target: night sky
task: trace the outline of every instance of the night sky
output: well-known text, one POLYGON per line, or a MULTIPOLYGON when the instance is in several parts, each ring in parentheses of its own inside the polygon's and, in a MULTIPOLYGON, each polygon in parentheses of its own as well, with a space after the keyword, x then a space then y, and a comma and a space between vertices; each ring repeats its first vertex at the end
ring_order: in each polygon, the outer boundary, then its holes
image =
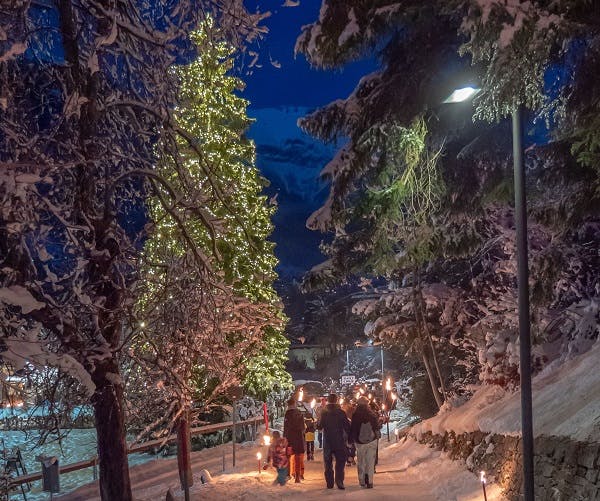
MULTIPOLYGON (((283 0, 248 2, 251 11, 256 4, 263 11, 270 11, 272 16, 263 23, 269 28, 269 33, 259 46, 260 57, 257 63, 260 67, 246 68, 244 77, 247 87, 243 94, 251 103, 248 114, 257 120, 249 134, 256 141, 259 169, 272 183, 266 192, 271 196, 277 195, 278 212, 274 218, 275 230, 272 238, 277 244, 276 253, 281 262, 278 271, 283 281, 301 277, 303 272, 324 259, 317 247, 323 236, 305 228, 306 219, 322 202, 327 194, 327 185, 318 181, 318 173, 333 155, 336 145, 326 147, 300 132, 294 125, 297 118, 313 109, 350 94, 362 76, 373 70, 374 62, 357 62, 339 71, 327 71, 312 69, 301 54, 294 58, 294 46, 303 26, 317 20, 321 1, 315 0, 303 0, 298 7, 282 7, 283 0), (271 60, 282 66, 277 68, 271 60)), ((246 65, 253 58, 246 55, 246 65)))

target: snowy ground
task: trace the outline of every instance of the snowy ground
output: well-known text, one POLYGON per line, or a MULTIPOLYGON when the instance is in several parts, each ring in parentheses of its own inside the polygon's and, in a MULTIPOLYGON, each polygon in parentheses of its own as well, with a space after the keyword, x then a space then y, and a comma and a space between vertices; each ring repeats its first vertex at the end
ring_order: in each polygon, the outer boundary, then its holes
MULTIPOLYGON (((235 470, 231 469, 231 445, 222 446, 193 453, 193 468, 195 483, 191 491, 191 500, 209 499, 214 500, 276 500, 286 498, 301 498, 305 500, 316 500, 321 498, 360 500, 373 499, 384 500, 401 499, 405 501, 478 501, 483 498, 481 485, 476 476, 466 470, 461 463, 449 460, 441 453, 428 448, 409 439, 403 443, 388 443, 384 437, 381 441, 380 460, 373 490, 362 489, 358 484, 356 467, 346 468, 346 489, 343 493, 337 489, 329 490, 325 488, 321 450, 316 452, 316 461, 306 463, 305 481, 300 484, 290 483, 283 487, 271 485, 276 475, 272 469, 258 473, 257 451, 265 454, 266 450, 252 443, 242 444, 238 449, 238 464, 235 470), (202 469, 206 469, 214 476, 211 483, 201 484, 200 477, 202 469), (222 472, 223 451, 226 455, 227 470, 222 472)), ((136 467, 131 470, 134 487, 134 496, 137 501, 153 501, 164 500, 167 489, 172 486, 176 499, 183 499, 183 494, 178 487, 176 460, 163 460, 136 467)), ((89 485, 59 499, 66 501, 93 500, 98 499, 95 486, 89 485)), ((499 489, 493 485, 487 485, 488 501, 503 501, 499 489)))

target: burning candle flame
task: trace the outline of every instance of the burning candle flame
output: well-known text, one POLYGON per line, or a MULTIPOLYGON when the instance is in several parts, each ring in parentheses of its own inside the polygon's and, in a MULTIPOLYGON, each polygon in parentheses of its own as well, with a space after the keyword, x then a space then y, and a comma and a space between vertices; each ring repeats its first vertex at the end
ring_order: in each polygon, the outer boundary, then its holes
POLYGON ((361 396, 361 393, 359 392, 356 393, 356 397, 357 401, 361 396))
POLYGON ((374 398, 373 397, 373 396, 370 392, 368 395, 369 400, 370 399, 374 398))
POLYGON ((263 438, 264 443, 267 447, 268 446, 270 445, 271 437, 268 435, 264 435, 263 438))
POLYGON ((391 390, 391 380, 389 377, 386 382, 386 390, 389 391, 391 390))
POLYGON ((262 455, 259 451, 256 455, 257 459, 260 460, 262 459, 262 455))
POLYGON ((299 396, 298 401, 300 401, 301 402, 303 400, 304 392, 302 387, 299 392, 299 396))
POLYGON ((485 471, 481 471, 480 474, 480 478, 481 482, 485 484, 486 482, 486 476, 485 471))

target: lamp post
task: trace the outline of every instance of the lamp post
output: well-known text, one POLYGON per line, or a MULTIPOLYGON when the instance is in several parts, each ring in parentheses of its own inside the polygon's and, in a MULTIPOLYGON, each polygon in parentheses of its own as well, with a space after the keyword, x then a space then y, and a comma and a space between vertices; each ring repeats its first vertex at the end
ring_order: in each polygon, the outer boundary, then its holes
MULTIPOLYGON (((524 501, 534 501, 533 439, 532 397, 531 376, 531 347, 530 326, 528 266, 527 216, 526 183, 523 156, 523 139, 522 109, 521 105, 517 105, 512 111, 512 123, 515 203, 515 219, 517 254, 518 311, 519 319, 521 411, 522 431, 522 447, 524 482, 524 501)), ((480 89, 472 87, 465 87, 454 91, 444 102, 449 104, 463 102, 473 97, 480 89)))

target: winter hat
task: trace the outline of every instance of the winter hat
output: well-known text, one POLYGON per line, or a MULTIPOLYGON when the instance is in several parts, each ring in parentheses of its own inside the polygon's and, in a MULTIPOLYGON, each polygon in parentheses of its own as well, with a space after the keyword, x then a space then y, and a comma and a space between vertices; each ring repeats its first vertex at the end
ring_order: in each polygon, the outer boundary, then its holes
POLYGON ((367 397, 363 396, 361 396, 358 400, 357 404, 360 406, 363 406, 368 407, 369 405, 369 401, 367 397))

